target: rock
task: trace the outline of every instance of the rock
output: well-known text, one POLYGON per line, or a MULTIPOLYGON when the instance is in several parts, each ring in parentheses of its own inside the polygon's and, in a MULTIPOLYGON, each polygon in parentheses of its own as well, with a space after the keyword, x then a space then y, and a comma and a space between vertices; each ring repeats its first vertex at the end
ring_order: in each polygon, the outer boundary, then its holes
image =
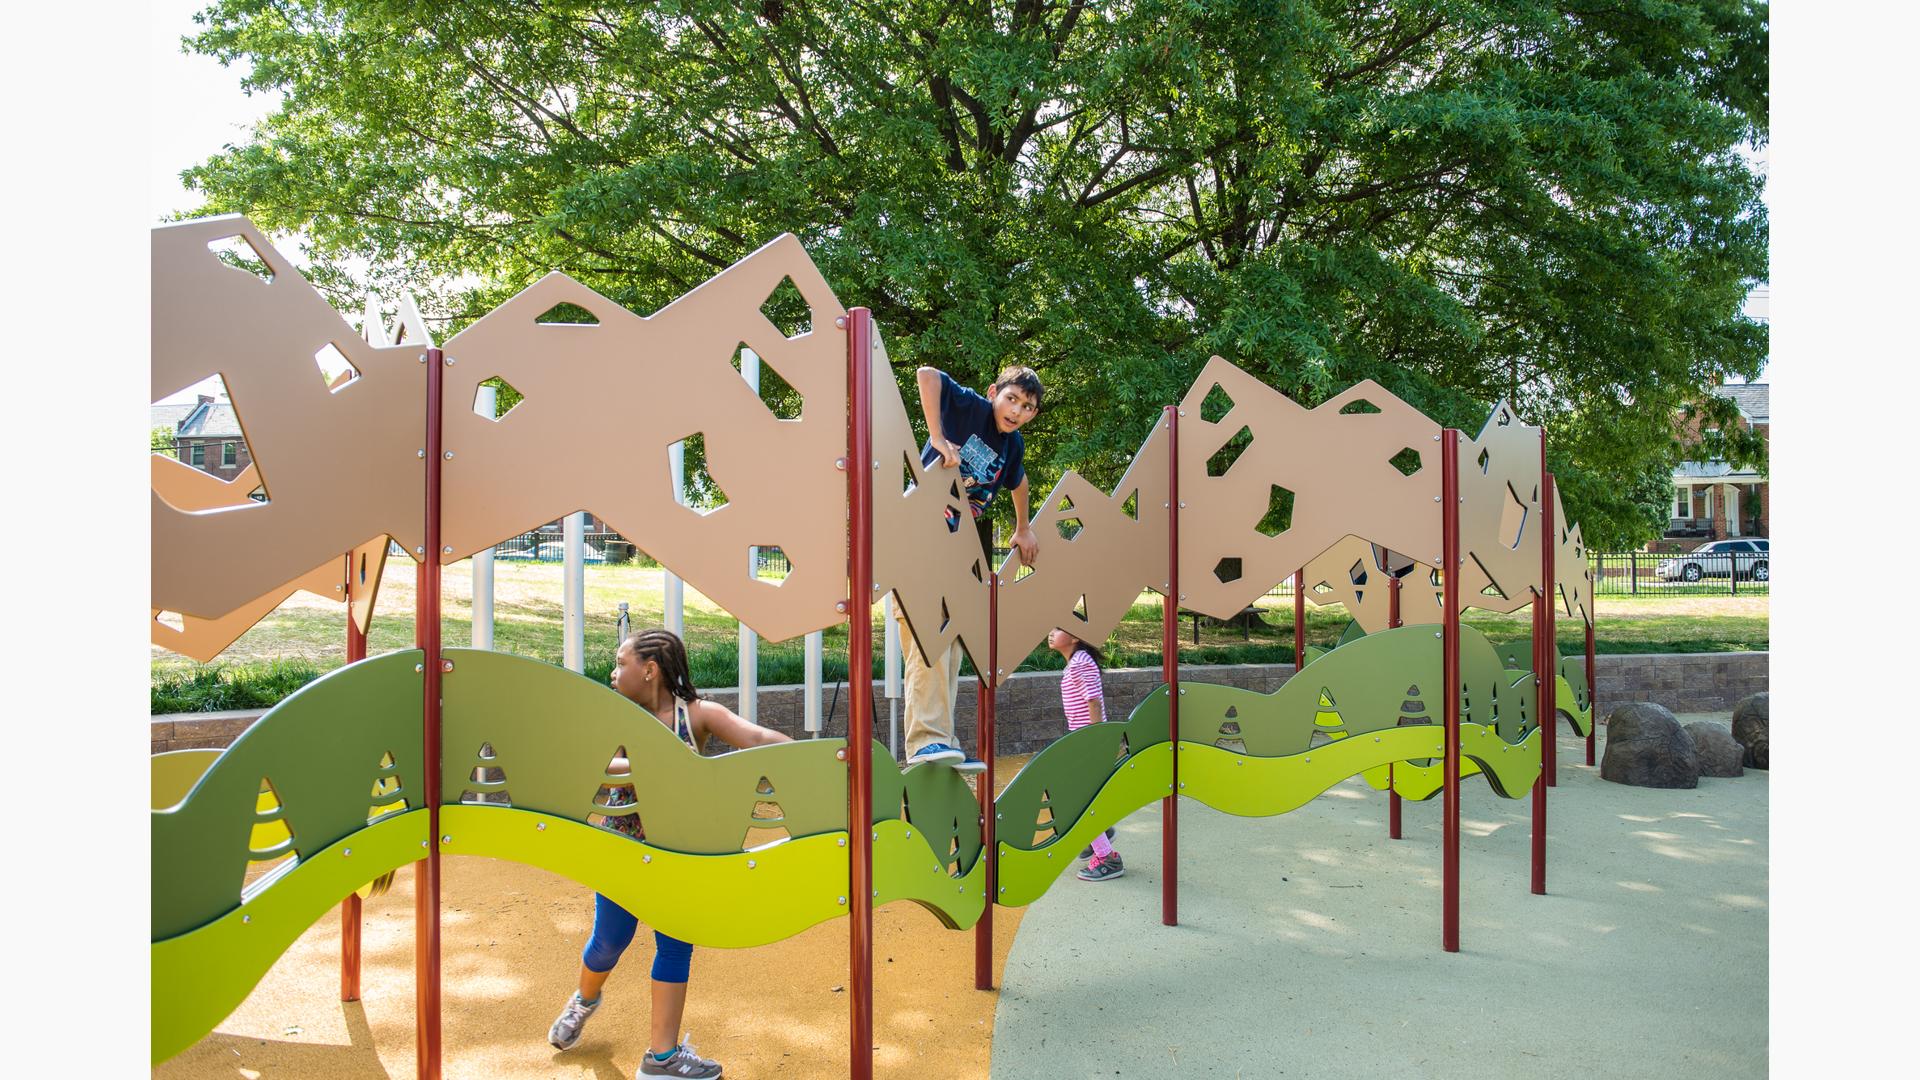
POLYGON ((1744 747, 1743 763, 1746 767, 1769 770, 1769 693, 1763 692, 1743 699, 1735 705, 1732 721, 1732 737, 1744 747))
POLYGON ((1615 783, 1656 788, 1696 788, 1700 769, 1694 741, 1668 709, 1654 703, 1636 702, 1617 706, 1606 718, 1608 733, 1601 769, 1601 778, 1615 783))
POLYGON ((1734 739, 1727 729, 1711 721, 1697 721, 1684 726, 1694 743, 1699 764, 1699 775, 1705 777, 1736 777, 1744 775, 1742 764, 1745 748, 1734 739))

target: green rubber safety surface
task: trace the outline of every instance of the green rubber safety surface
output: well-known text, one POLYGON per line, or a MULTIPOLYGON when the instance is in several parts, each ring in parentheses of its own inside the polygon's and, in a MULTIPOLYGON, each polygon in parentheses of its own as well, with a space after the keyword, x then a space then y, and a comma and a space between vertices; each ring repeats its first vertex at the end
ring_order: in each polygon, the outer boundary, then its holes
MULTIPOLYGON (((249 864, 271 862, 293 853, 306 860, 366 827, 387 806, 418 809, 425 782, 422 767, 422 679, 415 669, 423 654, 411 649, 361 661, 323 676, 270 709, 214 761, 179 804, 151 813, 152 865, 163 870, 151 878, 151 935, 154 940, 173 938, 218 920, 240 906, 249 864), (256 847, 256 825, 284 839, 264 848, 256 847), (262 792, 271 789, 270 809, 262 810, 262 792)), ((278 880, 259 891, 268 894, 285 883, 278 880)))
MULTIPOLYGON (((276 961, 296 939, 355 890, 378 876, 425 857, 429 813, 418 810, 386 817, 303 859, 243 905, 193 930, 151 943, 151 1057, 156 1064, 194 1044, 237 1008, 276 961)), ((162 865, 156 852, 154 866, 162 865)))

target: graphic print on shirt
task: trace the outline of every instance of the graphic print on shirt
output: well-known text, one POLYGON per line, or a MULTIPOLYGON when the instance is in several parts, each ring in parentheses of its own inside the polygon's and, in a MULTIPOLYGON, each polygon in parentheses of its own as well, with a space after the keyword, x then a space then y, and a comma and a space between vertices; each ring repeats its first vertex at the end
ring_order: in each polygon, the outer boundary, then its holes
POLYGON ((972 515, 977 519, 984 510, 999 478, 1004 464, 1003 455, 989 448, 978 434, 973 434, 959 450, 960 470, 972 515))

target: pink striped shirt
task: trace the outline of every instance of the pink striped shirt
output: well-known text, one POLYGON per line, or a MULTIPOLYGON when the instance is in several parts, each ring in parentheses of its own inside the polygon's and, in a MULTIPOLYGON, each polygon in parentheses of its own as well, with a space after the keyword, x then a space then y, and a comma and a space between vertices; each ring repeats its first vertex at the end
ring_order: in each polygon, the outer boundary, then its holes
POLYGON ((1067 718, 1069 731, 1080 728, 1092 723, 1089 702, 1098 699, 1105 703, 1099 667, 1085 651, 1076 651, 1068 662, 1060 683, 1062 705, 1067 718))

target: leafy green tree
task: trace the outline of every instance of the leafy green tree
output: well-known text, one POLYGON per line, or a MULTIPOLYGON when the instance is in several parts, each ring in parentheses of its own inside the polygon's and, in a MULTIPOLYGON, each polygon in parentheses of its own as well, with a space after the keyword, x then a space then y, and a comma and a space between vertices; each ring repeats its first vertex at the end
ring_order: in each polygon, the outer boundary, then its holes
POLYGON ((169 426, 161 425, 152 428, 150 434, 150 451, 167 454, 174 457, 178 457, 173 431, 169 426))
POLYGON ((1599 3, 1592 0, 887 0, 677 0, 637 6, 534 0, 406 4, 385 0, 216 0, 190 48, 250 68, 245 86, 283 91, 284 104, 246 140, 186 173, 215 210, 309 237, 316 282, 350 305, 365 286, 414 288, 450 332, 555 267, 639 311, 651 311, 786 230, 798 234, 843 299, 873 308, 904 381, 924 362, 982 388, 1005 361, 1032 364, 1049 388, 1029 441, 1035 482, 1043 488, 1070 464, 1100 483, 1115 481, 1162 403, 1174 399, 1216 351, 1310 405, 1368 376, 1445 422, 1473 431, 1500 397, 1553 430, 1557 456, 1569 465, 1569 513, 1623 542, 1646 536, 1624 499, 1675 460, 1672 417, 1718 377, 1755 376, 1767 353, 1766 329, 1739 314, 1746 292, 1768 273, 1762 184, 1740 149, 1767 141, 1767 5, 1750 0, 1599 3), (346 267, 374 256, 366 282, 346 267))

